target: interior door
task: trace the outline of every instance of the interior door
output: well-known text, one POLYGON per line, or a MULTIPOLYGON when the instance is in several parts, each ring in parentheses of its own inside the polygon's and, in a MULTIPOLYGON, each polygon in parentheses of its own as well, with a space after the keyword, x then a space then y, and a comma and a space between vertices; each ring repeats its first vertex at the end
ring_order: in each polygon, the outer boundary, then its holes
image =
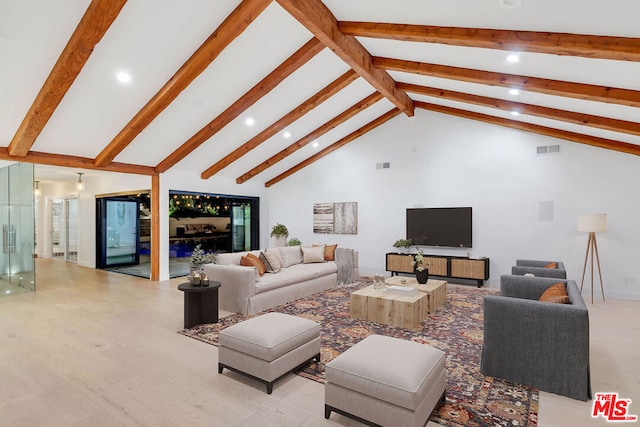
POLYGON ((52 258, 64 259, 66 250, 64 237, 66 233, 65 231, 64 208, 64 199, 52 199, 50 204, 51 208, 51 226, 50 253, 52 258))
POLYGON ((78 228, 78 200, 74 198, 65 200, 65 246, 65 260, 69 262, 77 262, 78 258, 78 239, 79 235, 78 228))
POLYGON ((139 236, 139 208, 139 201, 126 198, 102 198, 97 200, 97 225, 96 229, 97 255, 97 264, 99 268, 133 265, 139 264, 140 241, 139 236))

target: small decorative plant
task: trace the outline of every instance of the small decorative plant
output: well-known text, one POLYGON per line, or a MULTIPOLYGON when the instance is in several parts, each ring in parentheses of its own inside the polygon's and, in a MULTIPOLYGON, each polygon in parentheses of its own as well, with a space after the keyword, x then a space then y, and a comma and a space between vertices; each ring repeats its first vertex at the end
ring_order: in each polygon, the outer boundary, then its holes
POLYGON ((285 225, 278 223, 272 227, 271 231, 270 236, 276 238, 284 238, 286 239, 289 235, 288 229, 285 225))
POLYGON ((425 261, 422 250, 418 248, 418 252, 416 254, 412 255, 413 259, 411 262, 411 264, 417 272, 418 271, 423 271, 427 269, 430 264, 429 262, 425 261))
POLYGON ((291 238, 287 243, 287 246, 300 246, 302 243, 299 239, 294 237, 295 238, 291 238))
POLYGON ((393 247, 400 248, 408 248, 413 245, 413 243, 412 239, 398 239, 393 245, 393 247))
POLYGON ((201 245, 199 243, 194 249, 191 256, 190 261, 190 266, 191 270, 200 270, 203 265, 209 263, 216 263, 216 256, 212 253, 208 253, 201 249, 201 245))

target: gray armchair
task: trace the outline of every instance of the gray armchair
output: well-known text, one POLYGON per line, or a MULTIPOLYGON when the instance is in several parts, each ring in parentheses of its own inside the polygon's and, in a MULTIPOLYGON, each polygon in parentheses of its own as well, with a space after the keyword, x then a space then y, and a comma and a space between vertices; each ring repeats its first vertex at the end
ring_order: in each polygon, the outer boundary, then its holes
POLYGON ((541 390, 585 401, 591 399, 589 344, 589 320, 587 308, 574 281, 564 280, 571 304, 560 304, 537 301, 543 292, 551 285, 558 283, 559 279, 503 275, 501 279, 501 296, 484 296, 484 345, 481 363, 481 374, 506 379, 510 381, 535 387, 541 390))
POLYGON ((537 277, 549 277, 561 279, 566 279, 566 270, 563 262, 555 261, 533 260, 518 259, 515 266, 512 266, 511 275, 523 275, 526 273, 530 273, 537 277), (557 263, 558 267, 556 268, 545 268, 544 266, 553 262, 557 263))

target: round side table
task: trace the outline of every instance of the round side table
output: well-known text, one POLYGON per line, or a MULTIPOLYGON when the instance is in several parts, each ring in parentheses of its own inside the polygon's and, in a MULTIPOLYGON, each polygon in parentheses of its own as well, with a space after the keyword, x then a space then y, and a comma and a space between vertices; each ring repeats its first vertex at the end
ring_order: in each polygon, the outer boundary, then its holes
POLYGON ((189 283, 183 283, 178 286, 179 290, 184 292, 184 328, 187 329, 200 324, 213 323, 218 323, 218 290, 221 285, 220 282, 210 281, 209 286, 194 286, 189 283))

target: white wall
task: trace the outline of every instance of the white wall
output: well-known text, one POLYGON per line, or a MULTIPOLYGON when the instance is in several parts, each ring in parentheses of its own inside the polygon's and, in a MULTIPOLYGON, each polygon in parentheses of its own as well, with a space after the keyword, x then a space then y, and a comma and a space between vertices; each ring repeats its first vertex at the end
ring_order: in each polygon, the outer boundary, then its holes
MULTIPOLYGON (((385 253, 393 251, 392 242, 405 236, 405 209, 409 207, 473 206, 473 254, 491 257, 489 286, 498 287, 500 274, 508 274, 516 258, 560 260, 565 262, 570 277, 580 283, 588 235, 576 230, 577 216, 582 213, 608 213, 608 232, 597 235, 606 296, 640 300, 640 273, 636 267, 639 251, 640 224, 636 219, 640 206, 637 184, 640 180, 639 159, 634 156, 416 109, 415 118, 400 116, 269 189, 269 225, 281 222, 288 226, 291 237, 298 237, 306 244, 317 242, 336 243, 359 250, 361 271, 370 273, 385 270, 385 253), (312 203, 358 201, 358 235, 319 235, 312 232, 312 203), (562 154, 536 156, 536 145, 561 144, 562 154), (552 202, 552 220, 539 220, 541 202, 552 202), (391 169, 376 170, 378 162, 390 162, 391 169)), ((424 248, 426 253, 465 255, 467 250, 424 248)), ((595 280, 596 298, 600 295, 599 282, 595 280)), ((585 279, 585 298, 589 291, 589 281, 585 279)))

